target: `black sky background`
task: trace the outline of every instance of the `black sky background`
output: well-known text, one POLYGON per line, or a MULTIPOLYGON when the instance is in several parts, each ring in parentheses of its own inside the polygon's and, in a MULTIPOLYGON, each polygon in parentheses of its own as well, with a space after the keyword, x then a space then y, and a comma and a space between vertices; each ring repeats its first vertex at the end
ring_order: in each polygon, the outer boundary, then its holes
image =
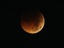
POLYGON ((32 2, 31 0, 31 2, 25 1, 10 1, 6 2, 8 1, 3 1, 3 3, 1 5, 1 15, 0 13, 1 17, 0 15, 1 21, 0 25, 1 24, 0 39, 2 39, 1 44, 1 45, 8 44, 8 46, 6 46, 6 47, 10 46, 8 47, 12 46, 11 47, 13 46, 19 48, 27 47, 31 46, 29 47, 34 47, 35 46, 40 48, 45 47, 49 47, 53 48, 58 45, 59 41, 60 43, 59 39, 63 37, 60 37, 61 33, 61 30, 60 29, 62 28, 61 24, 62 26, 63 14, 63 3, 58 3, 51 1, 53 2, 45 1, 36 1, 32 2), (32 35, 27 33, 21 28, 20 24, 20 20, 23 13, 27 10, 29 9, 33 9, 36 10, 41 11, 45 18, 45 25, 43 29, 37 34, 32 35))

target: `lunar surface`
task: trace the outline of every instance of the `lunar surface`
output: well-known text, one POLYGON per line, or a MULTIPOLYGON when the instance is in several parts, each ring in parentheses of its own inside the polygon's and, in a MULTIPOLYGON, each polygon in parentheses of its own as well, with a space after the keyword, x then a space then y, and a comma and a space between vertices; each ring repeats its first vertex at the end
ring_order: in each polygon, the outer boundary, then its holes
POLYGON ((26 32, 30 34, 35 34, 39 32, 43 29, 45 22, 45 21, 44 17, 42 13, 38 11, 28 11, 24 13, 21 18, 20 24, 23 30, 26 32))

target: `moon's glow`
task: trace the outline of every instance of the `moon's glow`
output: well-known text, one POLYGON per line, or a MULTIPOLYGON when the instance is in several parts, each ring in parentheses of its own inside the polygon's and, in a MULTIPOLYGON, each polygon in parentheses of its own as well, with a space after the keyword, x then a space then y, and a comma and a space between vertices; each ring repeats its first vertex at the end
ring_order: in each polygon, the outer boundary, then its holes
POLYGON ((31 12, 26 12, 21 18, 21 23, 20 21, 21 26, 25 32, 32 34, 33 34, 37 33, 43 29, 45 22, 44 16, 43 16, 41 12, 33 11, 29 11, 31 12))

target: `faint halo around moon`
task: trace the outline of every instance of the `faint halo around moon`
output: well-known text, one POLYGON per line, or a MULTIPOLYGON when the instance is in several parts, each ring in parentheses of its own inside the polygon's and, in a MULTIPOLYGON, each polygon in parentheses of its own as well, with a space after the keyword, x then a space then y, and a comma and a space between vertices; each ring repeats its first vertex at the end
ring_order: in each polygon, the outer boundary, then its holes
POLYGON ((45 24, 45 19, 43 15, 40 11, 34 11, 30 10, 32 11, 28 11, 24 13, 21 17, 21 19, 20 24, 23 30, 27 33, 31 34, 35 34, 41 31, 43 28, 45 24))

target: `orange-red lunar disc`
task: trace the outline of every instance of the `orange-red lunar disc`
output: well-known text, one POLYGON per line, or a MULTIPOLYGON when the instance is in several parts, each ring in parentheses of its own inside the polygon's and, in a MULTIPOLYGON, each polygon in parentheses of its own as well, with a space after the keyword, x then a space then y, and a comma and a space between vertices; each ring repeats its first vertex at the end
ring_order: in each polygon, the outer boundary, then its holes
POLYGON ((39 32, 43 29, 45 22, 44 16, 43 16, 41 12, 37 11, 28 11, 24 13, 21 18, 20 24, 23 30, 28 33, 31 34, 35 34, 39 32))

